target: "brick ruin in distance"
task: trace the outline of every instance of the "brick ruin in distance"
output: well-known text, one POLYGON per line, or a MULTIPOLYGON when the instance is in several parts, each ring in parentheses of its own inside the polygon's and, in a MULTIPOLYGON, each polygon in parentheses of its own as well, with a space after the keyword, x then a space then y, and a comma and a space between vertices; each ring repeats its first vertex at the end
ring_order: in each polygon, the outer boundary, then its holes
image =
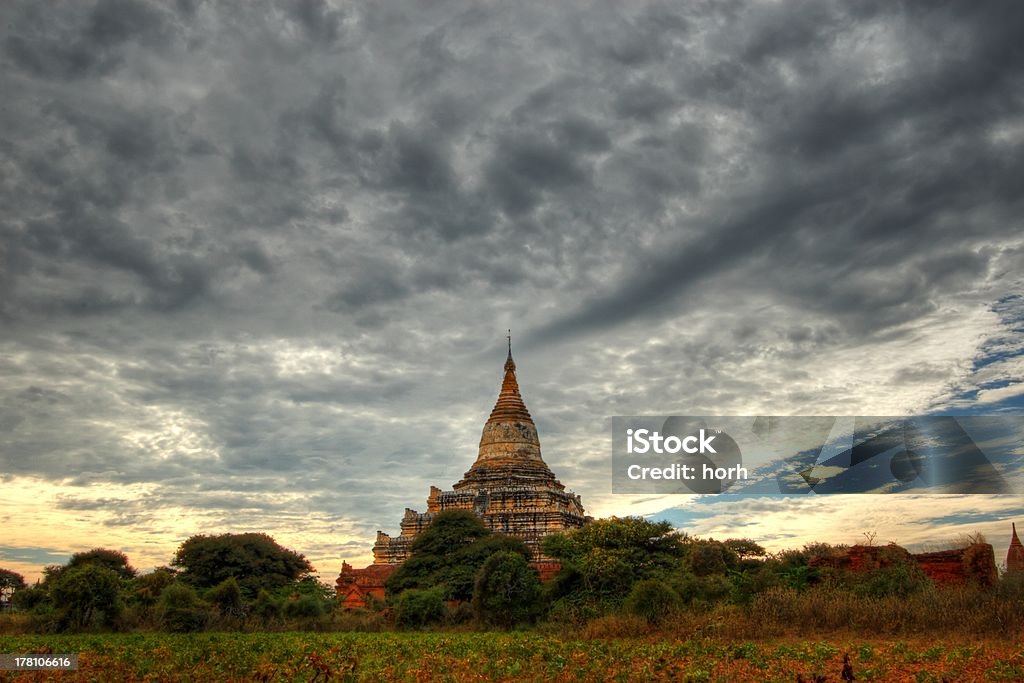
MULTIPOLYGON (((900 560, 913 560, 932 581, 939 585, 962 585, 973 584, 983 587, 992 587, 998 582, 998 574, 992 545, 984 542, 974 542, 959 548, 913 554, 898 545, 878 546, 855 545, 835 555, 814 557, 809 563, 811 567, 841 569, 856 572, 864 572, 887 567, 900 560)), ((1015 524, 1012 524, 1012 535, 1006 558, 1005 568, 1008 574, 1024 572, 1024 548, 1016 532, 1015 524)))
POLYGON ((365 607, 368 596, 384 599, 384 582, 397 567, 410 556, 413 540, 430 524, 435 514, 448 510, 469 510, 477 514, 491 531, 523 539, 533 555, 533 563, 544 580, 558 571, 558 563, 540 553, 540 542, 545 535, 581 527, 589 521, 579 496, 565 489, 542 458, 537 429, 521 397, 510 342, 502 384, 496 403, 483 428, 477 459, 459 482, 448 492, 431 485, 425 513, 407 508, 400 524, 401 534, 393 537, 379 530, 373 550, 374 563, 364 569, 356 569, 344 562, 337 583, 337 593, 345 608, 365 607))

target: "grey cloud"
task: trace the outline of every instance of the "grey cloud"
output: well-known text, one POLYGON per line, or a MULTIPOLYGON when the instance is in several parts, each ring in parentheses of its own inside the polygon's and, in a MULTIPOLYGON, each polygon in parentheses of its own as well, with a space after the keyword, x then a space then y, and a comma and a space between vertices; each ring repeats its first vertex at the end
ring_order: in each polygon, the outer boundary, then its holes
MULTIPOLYGON (((503 331, 511 326, 527 398, 558 476, 587 496, 602 496, 606 484, 595 423, 610 414, 732 411, 774 400, 785 411, 849 408, 864 398, 840 380, 822 380, 821 366, 854 380, 865 358, 892 343, 958 331, 950 320, 970 320, 978 341, 966 357, 887 357, 886 391, 914 404, 943 394, 973 353, 1017 353, 1015 322, 999 314, 1019 288, 1022 180, 1020 3, 946 5, 836 2, 617 5, 444 3, 395 6, 312 1, 174 5, 108 1, 59 4, 13 3, 2 28, 0 135, 0 318, 0 475, 61 480, 69 512, 87 484, 150 485, 154 511, 185 500, 211 524, 282 524, 295 518, 271 494, 298 491, 348 532, 386 528, 432 484, 454 482, 469 465, 501 375, 503 331)), ((108 523, 129 525, 153 511, 128 507, 108 523)))

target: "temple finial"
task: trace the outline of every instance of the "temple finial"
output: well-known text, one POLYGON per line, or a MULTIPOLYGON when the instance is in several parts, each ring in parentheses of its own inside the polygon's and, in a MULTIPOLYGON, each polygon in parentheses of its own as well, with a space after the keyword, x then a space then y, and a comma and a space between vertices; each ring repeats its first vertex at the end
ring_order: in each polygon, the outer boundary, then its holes
POLYGON ((508 343, 508 358, 512 359, 511 358, 511 331, 512 330, 508 329, 507 337, 508 343))

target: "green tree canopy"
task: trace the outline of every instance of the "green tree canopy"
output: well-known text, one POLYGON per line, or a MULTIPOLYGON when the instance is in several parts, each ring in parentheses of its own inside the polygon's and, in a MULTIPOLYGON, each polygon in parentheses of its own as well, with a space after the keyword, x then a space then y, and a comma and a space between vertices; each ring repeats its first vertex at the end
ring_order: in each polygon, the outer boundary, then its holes
POLYGON ((239 585, 234 577, 229 577, 208 591, 205 598, 216 607, 221 617, 239 617, 243 616, 244 605, 239 585))
POLYGON ((411 589, 403 592, 398 598, 395 605, 395 621, 398 626, 405 628, 419 628, 441 622, 447 614, 447 610, 442 593, 440 589, 411 589))
POLYGON ((737 555, 740 560, 744 560, 752 558, 762 558, 767 556, 767 552, 764 547, 750 539, 729 539, 723 542, 724 546, 737 555))
POLYGON ((0 601, 7 601, 14 592, 26 588, 26 583, 23 576, 11 570, 0 568, 0 601))
POLYGON ((406 590, 439 588, 447 600, 468 600, 472 598, 477 573, 489 557, 498 551, 512 551, 529 560, 530 553, 524 542, 516 538, 491 533, 477 516, 470 511, 454 510, 439 513, 412 544, 412 555, 386 580, 386 588, 391 595, 397 595, 406 590))
POLYGON ((260 533, 210 535, 199 535, 189 538, 178 549, 171 564, 180 569, 179 579, 200 589, 211 588, 234 576, 243 595, 252 600, 262 588, 272 592, 298 580, 304 575, 313 571, 313 567, 304 556, 279 545, 268 535, 260 533))
POLYGON ((95 548, 88 551, 75 553, 67 565, 67 568, 79 567, 89 564, 100 566, 111 570, 118 574, 121 579, 133 579, 137 574, 136 569, 131 566, 127 557, 124 553, 116 550, 103 548, 95 548))
POLYGON ((612 517, 596 520, 581 528, 546 537, 542 543, 543 553, 562 562, 562 579, 555 584, 563 591, 583 591, 590 599, 611 598, 624 598, 636 581, 648 578, 658 578, 677 567, 684 553, 683 536, 674 530, 669 522, 653 522, 637 517, 612 517), (579 580, 569 581, 564 577, 575 577, 579 580))
POLYGON ((680 606, 681 600, 674 590, 662 581, 651 579, 645 579, 634 584, 625 602, 625 608, 627 612, 642 617, 650 623, 658 623, 670 616, 674 610, 680 606))
POLYGON ((102 627, 110 624, 120 611, 120 592, 122 581, 117 572, 97 564, 87 564, 69 567, 53 580, 49 588, 50 596, 54 605, 60 611, 60 626, 65 629, 74 630, 91 627, 102 627))
POLYGON ((129 596, 131 600, 139 604, 150 606, 154 605, 165 588, 175 581, 176 571, 166 567, 160 567, 152 572, 137 576, 130 584, 129 596))
POLYGON ((535 615, 541 593, 541 586, 536 570, 528 564, 527 559, 517 552, 500 551, 493 554, 485 561, 476 578, 473 597, 473 606, 476 616, 482 623, 495 625, 507 628, 532 620, 535 615))
POLYGON ((722 542, 710 540, 697 540, 687 544, 687 561, 688 569, 696 576, 700 577, 719 574, 724 575, 738 567, 739 559, 734 551, 730 549, 727 542, 722 542))

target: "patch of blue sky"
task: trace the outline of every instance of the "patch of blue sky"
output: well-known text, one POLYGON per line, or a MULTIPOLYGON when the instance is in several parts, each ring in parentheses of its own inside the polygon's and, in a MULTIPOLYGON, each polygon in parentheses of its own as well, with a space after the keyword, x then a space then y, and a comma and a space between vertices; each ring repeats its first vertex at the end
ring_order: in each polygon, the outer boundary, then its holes
POLYGON ((70 559, 71 553, 55 549, 47 548, 0 546, 0 563, 5 561, 34 564, 40 566, 55 564, 64 564, 70 559))

